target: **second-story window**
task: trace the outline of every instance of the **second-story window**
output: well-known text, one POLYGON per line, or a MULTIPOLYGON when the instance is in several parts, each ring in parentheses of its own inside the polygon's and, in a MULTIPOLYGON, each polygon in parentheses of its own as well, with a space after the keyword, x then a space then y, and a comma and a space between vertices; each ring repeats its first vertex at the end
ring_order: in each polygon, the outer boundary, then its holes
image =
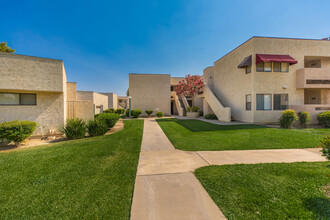
POLYGON ((245 72, 246 74, 251 73, 251 66, 246 66, 245 68, 245 72))
POLYGON ((272 63, 270 62, 265 62, 264 65, 264 72, 272 72, 272 63))
POLYGON ((259 72, 289 72, 289 63, 268 62, 261 62, 263 63, 258 63, 256 66, 256 71, 259 72))

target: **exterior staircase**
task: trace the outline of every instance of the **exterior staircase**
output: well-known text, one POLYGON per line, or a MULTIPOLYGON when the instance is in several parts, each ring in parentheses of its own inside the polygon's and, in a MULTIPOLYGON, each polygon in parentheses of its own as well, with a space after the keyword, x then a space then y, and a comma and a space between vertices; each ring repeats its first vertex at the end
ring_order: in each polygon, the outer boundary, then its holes
POLYGON ((185 111, 185 108, 181 107, 184 105, 182 105, 180 100, 176 93, 174 92, 173 91, 172 95, 174 98, 175 105, 178 112, 179 117, 180 116, 183 116, 185 111))
POLYGON ((205 84, 203 88, 203 94, 200 96, 205 99, 205 100, 208 104, 214 113, 217 117, 219 121, 230 122, 231 122, 231 108, 229 107, 224 107, 222 104, 209 87, 205 84))

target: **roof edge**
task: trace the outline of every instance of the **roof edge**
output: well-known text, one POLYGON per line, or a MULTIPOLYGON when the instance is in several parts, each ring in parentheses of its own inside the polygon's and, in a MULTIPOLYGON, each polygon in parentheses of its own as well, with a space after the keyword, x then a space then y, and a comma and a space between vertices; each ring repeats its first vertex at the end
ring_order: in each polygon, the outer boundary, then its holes
POLYGON ((330 40, 315 39, 301 38, 296 38, 280 37, 274 37, 258 36, 253 36, 247 40, 236 47, 230 51, 214 62, 215 63, 217 62, 237 49, 249 41, 256 38, 275 39, 292 40, 308 40, 315 41, 330 42, 330 40))
POLYGON ((59 61, 63 62, 63 60, 61 59, 57 59, 49 58, 34 56, 21 54, 11 53, 0 52, 0 55, 5 55, 12 56, 23 57, 32 58, 43 59, 48 60, 59 61))

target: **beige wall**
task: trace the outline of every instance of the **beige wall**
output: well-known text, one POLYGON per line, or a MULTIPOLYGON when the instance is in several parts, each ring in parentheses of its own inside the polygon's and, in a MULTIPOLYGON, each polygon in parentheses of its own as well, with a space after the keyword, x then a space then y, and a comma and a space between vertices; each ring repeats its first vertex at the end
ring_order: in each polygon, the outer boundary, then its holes
POLYGON ((118 98, 117 94, 113 93, 100 93, 107 96, 108 98, 108 106, 109 110, 111 108, 117 109, 118 107, 118 98))
MULTIPOLYGON (((212 68, 214 76, 213 79, 214 87, 212 90, 224 106, 232 107, 232 115, 236 120, 248 122, 263 123, 267 123, 278 122, 281 112, 280 110, 276 111, 256 111, 256 94, 289 94, 289 106, 304 105, 304 89, 296 89, 296 71, 305 67, 305 57, 330 57, 330 41, 306 40, 288 39, 266 38, 255 37, 249 40, 213 64, 215 66, 204 70, 204 76, 208 81, 207 76, 212 76, 212 68), (298 63, 290 66, 289 72, 256 72, 256 54, 278 54, 289 55, 298 61, 298 63), (252 54, 252 72, 245 75, 245 69, 240 69, 236 67, 243 59, 252 54), (245 95, 252 94, 252 111, 245 110, 245 95)), ((323 68, 330 66, 329 58, 323 58, 321 64, 323 68)), ((207 83, 212 86, 212 81, 207 83)))
POLYGON ((224 107, 231 107, 231 114, 236 120, 249 122, 253 122, 254 118, 253 111, 245 111, 245 95, 253 93, 254 79, 254 75, 250 73, 251 74, 245 74, 245 70, 237 68, 238 64, 240 64, 244 59, 246 57, 253 54, 254 45, 253 41, 248 41, 237 49, 233 51, 214 63, 214 67, 209 67, 203 72, 207 74, 206 75, 207 81, 211 89, 215 95, 217 97, 224 107))
POLYGON ((84 100, 84 101, 88 100, 93 102, 95 108, 94 109, 95 114, 101 113, 104 110, 108 109, 108 96, 98 93, 90 91, 77 91, 77 100, 81 101, 84 100))
MULTIPOLYGON (((40 134, 42 133, 41 129, 43 129, 43 133, 46 134, 51 130, 56 129, 63 125, 65 120, 64 115, 64 100, 63 93, 36 92, 35 91, 37 99, 37 105, 33 106, 26 106, 22 105, 18 106, 0 106, 0 122, 6 121, 19 120, 25 120, 34 121, 38 123, 38 128, 35 134, 40 134)), ((1 90, 1 92, 7 92, 7 90, 1 90)))
POLYGON ((74 101, 68 101, 67 104, 68 118, 78 118, 82 119, 86 121, 90 120, 94 118, 94 105, 92 101, 90 100, 78 100, 74 101))
POLYGON ((75 101, 77 99, 76 84, 75 82, 67 82, 67 101, 75 101))
POLYGON ((67 100, 66 104, 67 114, 67 119, 74 118, 79 118, 85 120, 85 121, 90 120, 94 118, 94 110, 93 95, 90 95, 90 93, 84 94, 86 93, 80 93, 76 91, 76 83, 72 82, 67 82, 67 100), (79 100, 78 98, 82 99, 86 98, 87 99, 89 98, 90 100, 79 100), (84 97, 84 96, 84 95, 88 97, 84 97))
POLYGON ((185 77, 171 77, 170 80, 170 84, 173 85, 177 85, 179 81, 185 80, 185 77))
POLYGON ((43 129, 43 133, 46 134, 51 130, 56 129, 63 125, 65 121, 67 110, 65 104, 67 96, 66 79, 66 75, 64 65, 61 60, 57 60, 5 53, 0 53, 0 92, 25 93, 32 93, 36 94, 37 104, 32 106, 17 105, 13 106, 0 105, 0 121, 23 120, 28 120, 37 122, 39 125, 35 134, 41 134, 41 129, 43 129))
POLYGON ((129 87, 130 95, 132 98, 132 109, 141 109, 143 113, 141 114, 146 115, 144 110, 154 110, 158 108, 166 115, 170 115, 171 111, 170 112, 171 98, 170 84, 171 82, 170 75, 166 74, 129 74, 129 87))
POLYGON ((66 81, 64 66, 62 60, 57 60, 42 58, 20 55, 4 53, 0 53, 0 89, 15 90, 38 91, 63 92, 66 86, 63 85, 63 81, 66 81))

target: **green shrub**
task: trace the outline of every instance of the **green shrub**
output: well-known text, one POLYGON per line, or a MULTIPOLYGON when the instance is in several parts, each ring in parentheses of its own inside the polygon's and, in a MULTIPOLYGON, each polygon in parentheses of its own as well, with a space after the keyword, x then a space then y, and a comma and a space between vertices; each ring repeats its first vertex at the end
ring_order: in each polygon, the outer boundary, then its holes
POLYGON ((33 134, 33 133, 36 129, 37 125, 37 123, 32 121, 25 121, 27 120, 22 121, 14 120, 16 121, 12 121, 0 123, 0 139, 5 140, 9 142, 13 141, 17 145, 33 134))
POLYGON ((134 109, 130 111, 132 112, 131 113, 132 117, 136 118, 140 117, 138 116, 143 112, 139 109, 134 109))
POLYGON ((99 113, 94 115, 94 119, 98 118, 99 115, 103 113, 99 113))
POLYGON ((77 118, 67 119, 66 123, 62 129, 62 131, 66 136, 69 139, 77 139, 85 137, 86 129, 86 122, 81 119, 77 118))
POLYGON ((284 111, 281 114, 280 122, 280 126, 283 128, 290 128, 295 120, 297 119, 295 111, 291 109, 288 109, 284 111))
POLYGON ((115 111, 115 109, 113 108, 109 108, 111 109, 104 110, 103 113, 114 113, 115 111))
POLYGON ((189 105, 186 109, 187 112, 191 112, 192 110, 192 109, 189 105))
POLYGON ((146 110, 145 112, 149 117, 153 112, 153 110, 146 110))
POLYGON ((199 107, 198 106, 194 106, 193 108, 192 106, 192 112, 198 112, 199 111, 199 107))
POLYGON ((301 126, 305 128, 307 127, 311 119, 310 116, 309 112, 298 112, 298 121, 300 125, 301 126))
POLYGON ((124 114, 125 110, 126 109, 118 109, 114 112, 121 115, 122 114, 124 114))
POLYGON ((319 113, 317 116, 317 118, 320 124, 323 125, 328 128, 330 127, 330 111, 326 111, 326 112, 319 113))
POLYGON ((86 127, 87 127, 87 131, 90 136, 98 136, 103 135, 108 131, 108 127, 106 123, 103 120, 97 119, 93 120, 89 120, 86 127))
POLYGON ((200 110, 199 112, 199 116, 203 116, 203 111, 200 110))
POLYGON ((328 160, 330 160, 330 137, 326 135, 325 136, 321 141, 321 146, 319 147, 322 147, 322 151, 323 155, 327 157, 328 160))
POLYGON ((160 111, 156 113, 157 117, 163 117, 163 112, 160 111))
POLYGON ((129 116, 129 109, 127 109, 125 113, 128 118, 129 116))
POLYGON ((116 122, 120 119, 120 115, 115 113, 103 113, 99 115, 97 119, 101 120, 105 122, 109 129, 115 126, 116 122))
POLYGON ((214 114, 207 114, 203 117, 206 119, 218 120, 216 119, 218 119, 216 115, 214 114))

